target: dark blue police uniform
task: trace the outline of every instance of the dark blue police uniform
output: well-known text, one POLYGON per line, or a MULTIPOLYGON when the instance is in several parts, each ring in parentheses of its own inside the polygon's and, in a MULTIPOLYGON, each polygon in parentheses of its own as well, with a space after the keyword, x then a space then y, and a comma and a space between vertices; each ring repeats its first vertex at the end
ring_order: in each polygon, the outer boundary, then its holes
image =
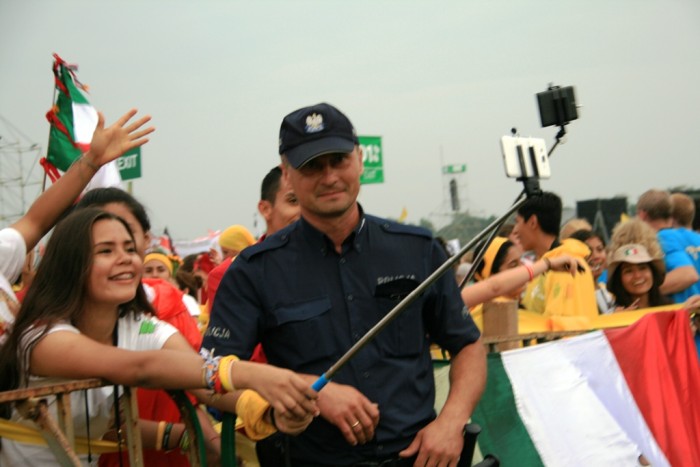
MULTIPOLYGON (((248 360, 255 345, 261 341, 269 363, 301 373, 321 375, 376 323, 446 260, 443 250, 426 229, 404 225, 363 214, 360 223, 342 245, 342 251, 339 255, 327 237, 302 219, 242 252, 227 271, 219 287, 203 346, 219 355, 232 354, 248 360)), ((434 419, 434 384, 429 344, 435 342, 453 354, 477 340, 479 332, 464 306, 453 274, 449 272, 429 288, 335 375, 333 382, 354 386, 371 401, 379 404, 380 418, 374 439, 364 445, 350 446, 334 425, 319 417, 298 437, 289 437, 289 450, 294 465, 350 465, 367 460, 388 458, 407 447, 420 429, 434 419)))

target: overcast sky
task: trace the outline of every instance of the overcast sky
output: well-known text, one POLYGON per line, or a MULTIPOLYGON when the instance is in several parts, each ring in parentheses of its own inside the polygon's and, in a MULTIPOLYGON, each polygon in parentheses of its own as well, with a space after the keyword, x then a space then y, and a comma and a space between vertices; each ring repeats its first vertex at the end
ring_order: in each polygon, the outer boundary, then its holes
POLYGON ((551 147, 557 128, 541 128, 535 95, 551 83, 575 87, 581 118, 569 125, 566 143, 558 147, 551 162, 552 177, 541 185, 561 195, 566 205, 574 206, 577 200, 624 195, 633 201, 649 187, 700 186, 700 160, 697 155, 700 102, 700 4, 697 0, 481 1, 132 1, 72 1, 0 0, 0 116, 45 150, 49 126, 44 117, 53 95, 52 52, 79 66, 78 78, 91 87, 90 101, 112 122, 132 106, 152 115, 157 131, 143 151, 143 177, 133 183, 134 194, 148 207, 157 234, 167 225, 175 239, 190 239, 238 222, 253 229, 261 179, 278 162, 277 147, 279 125, 284 115, 300 107, 326 101, 346 112, 360 134, 383 136, 385 184, 363 186, 360 199, 368 213, 397 218, 405 206, 410 223, 426 217, 439 225, 444 219, 442 164, 468 164, 461 193, 471 214, 487 216, 504 212, 522 187, 504 175, 499 140, 515 126, 523 136, 543 137, 551 147))

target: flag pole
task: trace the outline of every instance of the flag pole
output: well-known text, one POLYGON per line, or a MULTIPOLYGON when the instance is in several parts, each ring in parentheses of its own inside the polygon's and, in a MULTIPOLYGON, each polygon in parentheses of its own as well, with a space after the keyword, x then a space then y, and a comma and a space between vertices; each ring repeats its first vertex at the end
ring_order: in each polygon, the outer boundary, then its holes
MULTIPOLYGON (((54 72, 54 83, 51 104, 50 109, 52 109, 55 104, 56 100, 56 93, 57 91, 55 81, 56 77, 54 72)), ((47 172, 44 168, 44 172, 42 184, 42 194, 46 190, 47 172)), ((51 138, 51 123, 49 129, 49 135, 47 139, 46 152, 45 158, 48 154, 48 150, 51 138)), ((56 60, 54 57, 54 68, 55 66, 56 60)))

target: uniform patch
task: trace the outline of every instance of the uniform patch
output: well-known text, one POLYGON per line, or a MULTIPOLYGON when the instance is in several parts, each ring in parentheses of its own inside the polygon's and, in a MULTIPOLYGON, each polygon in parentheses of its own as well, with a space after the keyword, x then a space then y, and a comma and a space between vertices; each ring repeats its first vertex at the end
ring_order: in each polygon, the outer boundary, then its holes
POLYGON ((223 327, 217 326, 211 326, 206 330, 205 336, 211 336, 217 338, 228 339, 231 337, 231 333, 229 329, 223 327))

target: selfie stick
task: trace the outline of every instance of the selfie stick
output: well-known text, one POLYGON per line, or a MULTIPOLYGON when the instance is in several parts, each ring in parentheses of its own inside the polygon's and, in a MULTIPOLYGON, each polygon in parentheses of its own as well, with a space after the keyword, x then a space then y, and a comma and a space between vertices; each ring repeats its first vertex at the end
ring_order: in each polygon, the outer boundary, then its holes
POLYGON ((524 204, 527 198, 523 198, 517 202, 502 216, 490 224, 454 255, 449 258, 400 302, 373 327, 359 340, 334 364, 313 383, 312 388, 316 391, 320 391, 347 362, 405 309, 409 305, 446 272, 454 266, 466 252, 470 250, 483 238, 490 232, 498 227, 524 204))
MULTIPOLYGON (((533 161, 532 167, 535 172, 533 176, 525 175, 516 179, 524 183, 524 189, 515 200, 514 205, 521 206, 525 199, 524 194, 528 197, 542 194, 539 185, 539 174, 537 170, 537 166, 534 162, 535 153, 530 147, 530 156, 533 161)), ((499 224, 494 227, 486 241, 476 254, 472 261, 472 266, 459 285, 460 291, 468 283, 472 280, 481 261, 493 239, 498 235, 498 230, 508 217, 502 217, 499 224)), ((519 164, 521 170, 520 174, 526 174, 525 158, 521 146, 517 146, 519 164)))
MULTIPOLYGON (((487 249, 497 235, 500 224, 492 232, 479 251, 477 251, 472 261, 472 266, 459 285, 460 290, 468 283, 472 280, 481 261, 487 249)), ((537 179, 537 173, 534 178, 535 184, 530 179, 534 177, 521 177, 516 180, 521 181, 525 184, 524 190, 519 194, 514 203, 516 203, 525 195, 529 196, 541 193, 537 179)), ((566 132, 565 126, 568 122, 559 125, 560 129, 555 138, 555 143, 548 152, 548 158, 550 158, 555 149, 560 143, 566 132)), ((524 163, 524 156, 520 147, 518 147, 519 162, 521 169, 521 173, 526 173, 526 169, 524 163)), ((515 135, 518 131, 514 128, 510 131, 515 135)), ((533 164, 534 170, 537 171, 537 165, 533 164)), ((502 220, 501 225, 505 222, 506 218, 502 220)), ((530 154, 532 158, 535 155, 530 154)))
MULTIPOLYGON (((368 343, 422 293, 458 262, 462 256, 470 250, 483 238, 490 232, 491 236, 480 253, 482 257, 488 245, 501 225, 526 202, 527 197, 540 194, 539 181, 539 175, 537 171, 537 164, 532 163, 535 173, 530 175, 526 170, 525 157, 522 148, 518 145, 519 162, 523 176, 516 180, 524 182, 524 189, 517 200, 506 213, 490 224, 454 255, 445 262, 399 303, 358 341, 335 363, 312 384, 312 388, 316 391, 320 391, 351 358, 368 343)), ((568 122, 562 120, 563 113, 560 108, 556 108, 556 113, 559 118, 557 122, 561 128, 556 137, 556 142, 549 152, 548 158, 566 133, 565 126, 568 122)), ((476 268, 473 266, 460 288, 472 277, 476 268)), ((534 151, 531 147, 529 157, 535 158, 534 151)), ((472 264, 476 267, 476 261, 472 264)), ((550 87, 550 91, 554 88, 550 87)))

